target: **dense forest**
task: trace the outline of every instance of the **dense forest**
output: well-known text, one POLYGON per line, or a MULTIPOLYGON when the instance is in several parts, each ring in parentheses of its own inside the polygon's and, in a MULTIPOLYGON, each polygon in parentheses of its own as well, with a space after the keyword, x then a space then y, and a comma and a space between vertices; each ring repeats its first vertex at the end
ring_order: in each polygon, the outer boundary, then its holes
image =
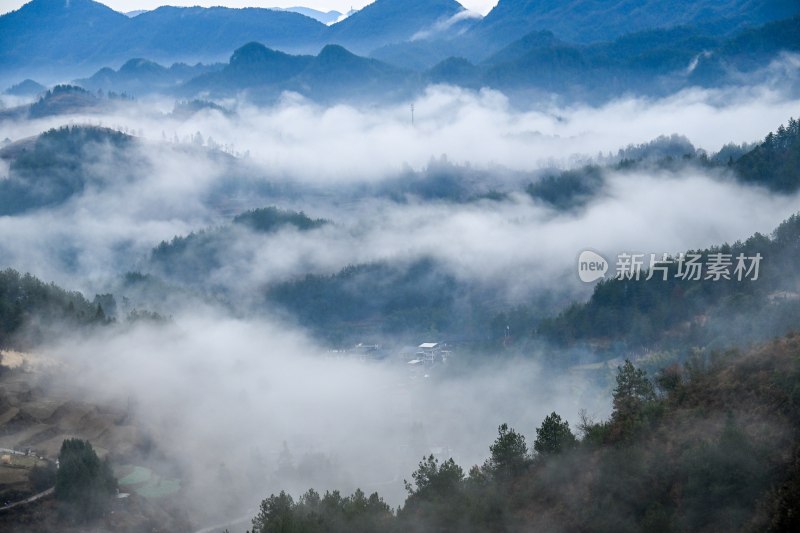
POLYGON ((462 335, 468 331, 480 331, 479 322, 488 316, 480 293, 471 290, 431 259, 423 259, 404 264, 373 263, 350 266, 333 275, 307 275, 301 278, 271 286, 266 293, 266 301, 289 313, 292 318, 321 337, 338 345, 382 336, 435 335, 441 334, 462 335))
POLYGON ((65 521, 70 522, 88 523, 107 514, 110 510, 112 498, 117 492, 117 482, 107 460, 100 460, 90 442, 78 439, 68 439, 63 441, 58 460, 58 468, 55 478, 55 497, 61 503, 60 514, 65 521))
POLYGON ((106 128, 83 126, 64 126, 41 134, 32 141, 24 140, 0 150, 0 156, 9 162, 9 174, 7 179, 0 180, 0 215, 15 215, 37 208, 57 206, 91 187, 102 187, 108 177, 100 178, 87 170, 94 165, 111 164, 118 168, 132 168, 134 162, 125 149, 134 143, 133 138, 117 131, 106 128))
POLYGON ((661 343, 665 345, 730 346, 765 339, 784 334, 796 325, 796 317, 800 315, 800 298, 797 291, 800 283, 795 265, 800 261, 800 215, 795 215, 778 227, 771 236, 757 234, 744 241, 703 250, 687 252, 686 256, 698 255, 706 259, 721 253, 724 260, 730 260, 732 273, 740 255, 749 258, 762 255, 758 279, 739 280, 737 275, 715 279, 702 272, 699 279, 679 274, 680 258, 669 258, 670 262, 657 264, 659 271, 648 280, 651 272, 643 271, 639 279, 608 279, 597 284, 589 301, 573 305, 554 318, 541 321, 537 332, 546 339, 561 344, 591 341, 623 341, 630 345, 650 345, 661 343))
POLYGON ((100 324, 108 323, 108 319, 100 302, 105 299, 99 295, 94 302, 87 301, 80 292, 70 292, 60 288, 53 284, 47 284, 28 274, 21 274, 14 270, 8 269, 0 272, 0 348, 16 348, 29 346, 43 339, 48 328, 52 326, 68 326, 100 324))
POLYGON ((296 500, 284 492, 266 498, 253 522, 253 532, 298 532, 438 531, 588 531, 620 533, 646 531, 793 531, 800 527, 797 509, 800 486, 800 401, 796 385, 800 377, 800 337, 793 334, 746 351, 698 352, 683 364, 670 366, 652 377, 628 362, 618 368, 613 394, 613 412, 607 420, 593 421, 586 414, 573 430, 557 413, 551 413, 533 433, 532 446, 523 434, 502 423, 485 463, 466 470, 451 459, 424 457, 406 485, 408 496, 403 506, 394 513, 377 494, 366 496, 361 490, 348 497, 332 491, 322 495, 311 489, 296 500))
POLYGON ((163 241, 151 251, 149 265, 154 272, 183 283, 205 283, 210 272, 223 266, 229 258, 229 247, 234 246, 238 239, 247 238, 247 231, 257 234, 270 234, 285 229, 294 229, 302 232, 317 229, 330 222, 326 220, 309 218, 305 213, 286 210, 272 206, 247 211, 238 215, 228 224, 191 233, 185 236, 176 236, 169 242, 163 241))
POLYGON ((773 133, 768 134, 763 143, 737 160, 733 167, 744 182, 761 184, 774 190, 789 193, 797 191, 800 186, 800 121, 791 118, 786 126, 782 125, 773 133))
POLYGON ((782 194, 792 193, 800 187, 800 128, 796 119, 790 118, 787 125, 780 125, 775 132, 770 132, 762 142, 754 144, 727 144, 718 153, 708 154, 703 150, 695 148, 688 139, 676 135, 660 137, 649 142, 620 149, 616 155, 602 156, 592 163, 575 169, 547 172, 538 179, 528 184, 526 191, 533 199, 561 210, 566 210, 584 207, 604 192, 608 174, 655 170, 676 174, 697 168, 721 171, 727 178, 751 185, 760 186, 782 194))

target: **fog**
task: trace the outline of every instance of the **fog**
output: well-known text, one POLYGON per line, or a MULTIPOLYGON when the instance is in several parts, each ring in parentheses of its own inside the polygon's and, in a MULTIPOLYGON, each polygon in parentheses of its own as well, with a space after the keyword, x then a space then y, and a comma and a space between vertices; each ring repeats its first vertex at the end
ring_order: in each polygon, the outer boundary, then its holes
POLYGON ((365 362, 317 347, 302 335, 267 322, 232 320, 208 310, 181 317, 169 325, 139 326, 84 338, 66 340, 41 352, 66 364, 61 379, 70 383, 86 398, 105 403, 130 401, 134 423, 144 428, 157 444, 158 451, 177 464, 191 501, 217 519, 252 507, 271 491, 337 488, 377 490, 394 505, 402 503, 403 477, 408 478, 423 454, 450 455, 466 467, 484 462, 499 423, 506 421, 529 435, 553 409, 576 421, 581 407, 604 417, 610 406, 595 386, 577 377, 544 378, 544 371, 530 361, 487 359, 487 363, 463 373, 425 377, 413 374, 404 362, 365 362), (221 485, 220 471, 226 471, 234 482, 221 485), (313 471, 302 470, 309 461, 315 467, 313 471))
MULTIPOLYGON (((85 170, 99 181, 63 204, 0 218, 2 264, 92 295, 109 289, 126 271, 147 270, 150 251, 164 239, 229 223, 232 215, 249 208, 277 205, 328 219, 333 223, 305 233, 291 228, 263 236, 241 229, 226 249, 225 265, 210 272, 206 284, 227 288, 240 302, 272 283, 312 273, 335 273, 347 265, 377 261, 402 262, 429 256, 464 283, 493 288, 510 306, 556 285, 580 299, 592 289, 580 283, 574 270, 578 253, 588 247, 613 256, 620 252, 670 253, 743 239, 757 231, 767 233, 796 210, 797 198, 737 184, 722 170, 707 170, 606 172, 603 192, 579 210, 560 211, 532 199, 523 190, 546 169, 572 168, 627 146, 672 133, 684 135, 697 147, 713 153, 729 142, 755 142, 795 113, 800 102, 768 88, 705 91, 692 89, 664 99, 624 98, 599 107, 540 104, 534 109, 518 110, 499 92, 432 87, 416 100, 413 126, 409 105, 364 108, 342 105, 325 108, 289 93, 274 107, 258 108, 245 101, 221 101, 233 114, 205 110, 183 120, 171 115, 173 101, 147 100, 125 104, 112 113, 0 123, 0 138, 23 139, 65 124, 95 124, 135 133, 139 140, 128 156, 128 168, 115 167, 112 146, 93 146, 95 164, 85 170), (492 188, 509 194, 502 199, 455 202, 369 193, 413 173, 436 169, 437 165, 489 177, 490 183, 469 184, 479 192, 492 188)), ((487 357, 486 365, 452 375, 414 376, 403 362, 365 362, 333 353, 304 332, 270 316, 232 315, 210 304, 199 308, 195 302, 170 309, 175 321, 64 337, 41 350, 65 364, 64 379, 88 396, 105 401, 132 401, 135 419, 151 434, 163 454, 179 464, 190 497, 208 512, 208 521, 246 511, 272 491, 334 488, 379 490, 393 506, 402 502, 402 484, 423 454, 440 448, 466 468, 484 461, 498 425, 506 421, 531 438, 544 416, 555 410, 574 424, 581 407, 601 418, 609 413, 607 384, 591 384, 575 376, 555 377, 533 362, 487 357), (224 470, 242 489, 219 498, 220 474, 224 470), (310 476, 298 466, 304 461, 318 461, 310 476), (294 460, 287 464, 284 442, 294 460)))
POLYGON ((767 232, 794 211, 795 199, 737 185, 717 173, 691 170, 674 175, 663 173, 608 174, 606 191, 583 211, 562 213, 534 202, 522 192, 543 167, 568 168, 665 133, 679 133, 710 153, 727 143, 756 141, 791 115, 798 102, 764 88, 733 91, 687 91, 662 100, 623 99, 598 108, 578 107, 516 111, 500 93, 439 87, 430 89, 415 104, 416 122, 412 128, 408 106, 362 109, 341 105, 325 109, 291 94, 274 107, 260 109, 243 102, 226 102, 237 113, 231 117, 205 110, 184 121, 165 114, 171 104, 163 101, 141 101, 110 115, 59 117, 16 123, 0 122, 0 138, 22 139, 63 124, 95 124, 135 133, 142 138, 128 168, 113 167, 117 160, 101 157, 89 172, 100 177, 104 186, 90 188, 59 207, 0 218, 1 248, 8 265, 91 293, 125 271, 140 269, 150 250, 162 240, 225 223, 231 215, 248 208, 277 205, 333 220, 334 226, 302 234, 292 231, 257 237, 233 249, 223 272, 214 273, 220 285, 249 287, 309 272, 334 272, 349 264, 425 256, 437 258, 463 279, 504 287, 510 296, 526 297, 529 291, 569 272, 578 253, 587 246, 613 255, 621 251, 672 252, 745 238, 756 231, 767 232), (400 203, 380 197, 353 195, 353 187, 390 182, 440 163, 443 155, 450 164, 479 172, 484 182, 467 186, 512 193, 505 201, 458 204, 410 199, 400 203), (292 194, 259 192, 259 184, 283 184, 292 194), (198 131, 206 148, 173 143, 173 139, 197 142, 198 131), (241 157, 222 157, 208 146, 220 147, 241 157), (226 193, 231 184, 244 182, 250 186, 226 193))

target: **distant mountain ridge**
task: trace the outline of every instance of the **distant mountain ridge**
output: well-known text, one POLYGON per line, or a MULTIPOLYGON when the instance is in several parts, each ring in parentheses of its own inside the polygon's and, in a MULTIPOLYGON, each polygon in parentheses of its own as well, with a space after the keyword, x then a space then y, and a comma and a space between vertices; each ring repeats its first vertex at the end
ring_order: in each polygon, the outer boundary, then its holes
POLYGON ((206 74, 191 80, 178 90, 179 95, 186 97, 202 94, 221 97, 246 92, 252 99, 263 102, 275 99, 284 91, 291 90, 320 101, 339 100, 373 95, 406 94, 413 86, 414 74, 377 60, 356 55, 339 45, 327 45, 317 56, 303 55, 291 55, 270 49, 259 43, 250 43, 235 51, 228 65, 219 71, 206 74))
POLYGON ((218 7, 163 7, 129 17, 92 0, 33 0, 16 11, 0 16, 0 76, 6 71, 23 70, 34 78, 37 70, 49 75, 75 72, 76 68, 91 69, 121 64, 133 57, 143 57, 156 62, 214 62, 226 59, 231 51, 250 41, 261 42, 271 48, 293 53, 316 53, 327 44, 339 44, 363 54, 378 46, 409 39, 422 32, 436 30, 438 22, 447 30, 446 20, 465 9, 454 0, 379 0, 331 27, 307 15, 321 14, 301 9, 279 10, 260 8, 235 9, 218 7))
POLYGON ((272 9, 294 12, 314 19, 326 25, 334 23, 344 15, 340 12, 335 10, 330 10, 326 12, 321 11, 305 7, 298 7, 280 8, 274 8, 272 9))
POLYGON ((592 1, 570 0, 499 0, 498 4, 477 26, 474 33, 496 43, 509 42, 535 30, 550 30, 559 38, 567 41, 584 44, 594 42, 612 40, 628 33, 684 25, 709 25, 723 33, 788 17, 798 13, 800 6, 796 0, 675 0, 668 2, 661 0, 598 0, 592 1))
POLYGON ((377 58, 411 68, 429 68, 449 56, 460 56, 475 62, 484 61, 504 47, 535 32, 549 31, 555 38, 571 44, 582 45, 612 41, 626 34, 685 26, 691 26, 716 37, 725 37, 743 29, 789 18, 800 13, 800 3, 796 0, 678 0, 667 2, 660 0, 500 0, 492 10, 465 33, 454 38, 432 38, 425 42, 407 42, 388 45, 372 53, 377 58))
MULTIPOLYGON (((376 48, 389 43, 405 42, 421 36, 428 32, 432 34, 441 32, 449 36, 447 23, 460 14, 466 13, 465 7, 453 0, 378 0, 344 20, 331 27, 331 32, 327 38, 329 43, 342 45, 358 53, 368 53, 376 48)), ((474 18, 466 18, 462 23, 474 22, 474 18)))
POLYGON ((293 91, 318 101, 349 101, 408 98, 431 84, 445 84, 475 89, 485 87, 499 90, 511 97, 531 98, 546 94, 556 94, 569 100, 600 102, 624 93, 656 96, 669 94, 690 86, 718 87, 740 83, 744 76, 756 83, 769 73, 767 66, 787 52, 800 53, 800 16, 740 32, 726 39, 685 27, 632 33, 610 42, 577 46, 559 39, 550 32, 533 32, 510 44, 482 62, 472 62, 462 57, 451 57, 422 72, 400 68, 384 61, 357 55, 339 45, 328 45, 317 55, 291 55, 254 42, 238 48, 227 64, 207 66, 174 66, 168 69, 143 60, 130 61, 119 71, 104 69, 78 84, 94 90, 132 91, 137 78, 151 81, 139 86, 156 92, 163 87, 166 93, 188 99, 222 98, 243 94, 257 103, 273 102, 285 91, 293 91), (189 79, 191 73, 200 74, 189 79))
POLYGON ((128 61, 116 71, 107 67, 100 70, 89 78, 76 80, 77 84, 89 90, 95 91, 99 90, 106 91, 125 92, 129 94, 134 94, 154 92, 168 92, 181 84, 204 74, 219 71, 224 67, 220 64, 208 65, 199 64, 192 66, 181 63, 177 63, 168 68, 151 61, 141 58, 135 58, 128 61))
POLYGON ((472 87, 487 87, 530 96, 551 91, 581 99, 601 99, 618 92, 662 94, 691 85, 716 86, 735 80, 737 73, 753 73, 784 51, 800 51, 798 16, 769 22, 773 18, 800 10, 800 2, 785 0, 675 0, 668 14, 656 0, 574 0, 566 3, 549 0, 503 0, 482 20, 453 0, 379 0, 331 26, 297 13, 256 8, 185 8, 163 7, 130 18, 91 0, 33 0, 17 11, 0 17, 0 80, 8 86, 26 77, 47 81, 54 76, 81 77, 79 84, 89 89, 131 93, 164 92, 190 98, 259 90, 257 97, 266 102, 287 89, 324 101, 355 97, 383 89, 393 96, 407 94, 424 84, 443 83, 472 87), (621 32, 625 35, 596 42, 592 38, 621 32), (534 29, 515 37, 520 31, 546 25, 553 29, 534 29), (203 66, 197 58, 219 58, 203 66), (60 74, 82 69, 81 76, 60 74), (191 56, 192 60, 176 62, 175 58, 191 56), (752 25, 767 19, 767 25, 752 25), (12 76, 20 68, 24 75, 12 76))

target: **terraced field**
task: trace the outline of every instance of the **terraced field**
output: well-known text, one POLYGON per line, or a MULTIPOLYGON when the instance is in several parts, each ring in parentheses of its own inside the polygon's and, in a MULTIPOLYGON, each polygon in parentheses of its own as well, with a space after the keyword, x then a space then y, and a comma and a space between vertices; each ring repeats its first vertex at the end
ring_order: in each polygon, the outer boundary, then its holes
MULTIPOLYGON (((63 439, 78 438, 89 440, 102 458, 113 452, 116 457, 135 454, 136 450, 145 445, 146 441, 141 431, 130 423, 126 409, 119 407, 102 407, 81 400, 74 390, 61 389, 52 385, 52 373, 62 370, 25 354, 3 353, 3 362, 6 370, 0 373, 0 449, 21 451, 33 450, 36 455, 54 460, 58 455, 63 439)), ((0 465, 0 504, 10 497, 16 498, 31 492, 27 476, 37 460, 18 455, 0 453, 10 457, 9 464, 0 465)), ((167 492, 172 486, 155 481, 144 485, 143 492, 167 492)))

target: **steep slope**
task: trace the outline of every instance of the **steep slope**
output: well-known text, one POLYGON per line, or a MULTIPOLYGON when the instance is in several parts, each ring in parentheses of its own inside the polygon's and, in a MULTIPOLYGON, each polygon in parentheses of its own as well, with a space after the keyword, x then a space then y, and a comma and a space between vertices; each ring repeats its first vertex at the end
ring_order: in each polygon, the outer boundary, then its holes
POLYGON ((106 42, 122 34, 130 21, 126 16, 92 0, 33 0, 18 10, 0 17, 0 64, 6 69, 24 66, 32 70, 49 67, 64 67, 89 60, 96 55, 98 43, 106 42))
MULTIPOLYGON (((51 130, 40 135, 33 140, 27 139, 0 149, 0 158, 9 166, 8 176, 0 181, 0 215, 14 215, 39 208, 60 205, 90 187, 102 187, 111 179, 91 167, 105 160, 119 168, 132 168, 137 157, 129 150, 136 142, 133 138, 113 130, 95 127, 80 127, 74 126, 51 130)), ((120 180, 128 177, 120 175, 120 180)))
POLYGON ((235 51, 228 64, 221 71, 203 75, 191 80, 180 89, 181 94, 189 96, 204 92, 215 94, 230 94, 249 89, 270 87, 286 82, 304 70, 311 62, 313 58, 309 56, 296 56, 270 49, 261 44, 253 42, 249 43, 235 51))
MULTIPOLYGON (((39 69, 57 68, 47 73, 56 77, 72 69, 93 69, 121 64, 135 56, 158 62, 213 62, 224 58, 233 50, 252 40, 272 48, 294 53, 315 53, 326 44, 340 44, 362 53, 387 44, 437 34, 453 34, 463 31, 475 21, 456 0, 379 0, 331 27, 309 16, 317 12, 255 8, 235 9, 219 7, 163 7, 129 17, 91 0, 33 0, 18 10, 0 17, 0 62, 6 70, 26 69, 34 73, 39 69)), ((316 17, 331 21, 336 13, 318 13, 316 17)))
POLYGON ((47 90, 46 87, 31 79, 26 79, 5 90, 3 94, 26 97, 39 95, 47 90))
POLYGON ((190 97, 205 93, 216 95, 229 95, 247 91, 253 100, 262 102, 274 99, 283 91, 290 90, 320 101, 345 100, 378 97, 384 99, 396 94, 402 94, 416 82, 416 75, 376 60, 358 56, 337 45, 327 45, 318 56, 294 56, 270 49, 258 43, 250 43, 235 52, 228 65, 222 71, 201 76, 185 84, 179 91, 183 96, 190 97))
MULTIPOLYGON (((778 21, 742 31, 713 53, 700 56, 691 74, 691 81, 695 84, 705 86, 715 86, 728 80, 735 80, 739 72, 752 72, 766 65, 784 51, 796 53, 800 52, 800 14, 790 19, 778 21)), ((790 70, 798 70, 790 66, 790 70)))
POLYGON ((305 70, 292 80, 288 87, 320 101, 347 99, 356 99, 377 97, 383 100, 402 94, 414 83, 415 77, 410 73, 377 60, 360 57, 337 45, 327 45, 305 70))
POLYGON ((793 16, 800 11, 800 4, 793 0, 679 0, 671 3, 655 0, 600 0, 593 2, 574 0, 570 1, 542 0, 500 0, 496 7, 470 32, 470 38, 488 49, 497 49, 534 30, 550 30, 559 38, 573 42, 586 43, 613 39, 626 33, 682 25, 706 25, 722 33, 748 26, 756 25, 793 16))
POLYGON ((47 322, 63 324, 73 327, 105 323, 106 318, 98 304, 98 297, 93 303, 87 300, 81 293, 67 291, 51 283, 46 283, 28 274, 23 274, 11 269, 0 270, 0 348, 28 348, 42 340, 42 330, 47 322), (37 319, 43 319, 39 324, 37 319))
POLYGON ((277 8, 273 8, 277 10, 295 12, 314 19, 324 24, 331 24, 338 20, 343 15, 340 11, 331 10, 326 12, 304 7, 290 7, 285 9, 277 8))
POLYGON ((133 19, 128 33, 106 43, 101 52, 106 57, 135 56, 147 57, 152 60, 183 60, 192 61, 225 57, 233 50, 250 41, 258 41, 274 48, 296 51, 312 49, 312 43, 320 39, 328 27, 315 20, 297 13, 256 8, 234 9, 217 7, 211 8, 192 7, 188 8, 163 7, 143 14, 133 19))
POLYGON ((406 485, 409 495, 395 515, 376 492, 368 497, 360 490, 343 498, 338 491, 321 494, 310 490, 296 501, 284 491, 265 499, 253 521, 253 533, 273 532, 289 522, 299 531, 323 530, 330 533, 369 531, 429 533, 447 531, 474 533, 511 531, 640 533, 685 531, 700 532, 797 531, 800 527, 797 509, 800 486, 800 413, 797 390, 800 373, 800 338, 795 334, 745 350, 711 354, 697 353, 652 375, 628 362, 618 367, 615 380, 611 375, 598 375, 598 382, 616 382, 610 395, 613 406, 609 419, 596 423, 584 412, 574 435, 568 421, 552 411, 538 427, 511 428, 503 422, 483 464, 467 470, 446 455, 424 457, 406 485))
POLYGON ((378 47, 391 43, 397 43, 425 37, 437 33, 452 31, 459 25, 470 21, 469 17, 465 18, 466 11, 456 0, 377 0, 346 19, 332 26, 326 42, 342 45, 358 53, 367 53, 378 47))
POLYGON ((775 133, 769 133, 764 141, 753 150, 737 160, 733 166, 742 180, 749 183, 755 183, 780 192, 796 192, 800 186, 800 121, 791 118, 787 126, 781 125, 775 133))
POLYGON ((172 63, 178 61, 196 62, 223 59, 233 50, 250 41, 258 41, 274 47, 292 51, 317 50, 329 29, 324 24, 298 13, 256 8, 240 9, 218 8, 186 8, 164 7, 130 18, 91 0, 33 0, 18 10, 0 17, 0 74, 9 74, 22 68, 34 74, 40 69, 55 77, 68 73, 73 75, 78 69, 91 71, 105 66, 121 64, 133 57, 143 57, 153 61, 172 63))

